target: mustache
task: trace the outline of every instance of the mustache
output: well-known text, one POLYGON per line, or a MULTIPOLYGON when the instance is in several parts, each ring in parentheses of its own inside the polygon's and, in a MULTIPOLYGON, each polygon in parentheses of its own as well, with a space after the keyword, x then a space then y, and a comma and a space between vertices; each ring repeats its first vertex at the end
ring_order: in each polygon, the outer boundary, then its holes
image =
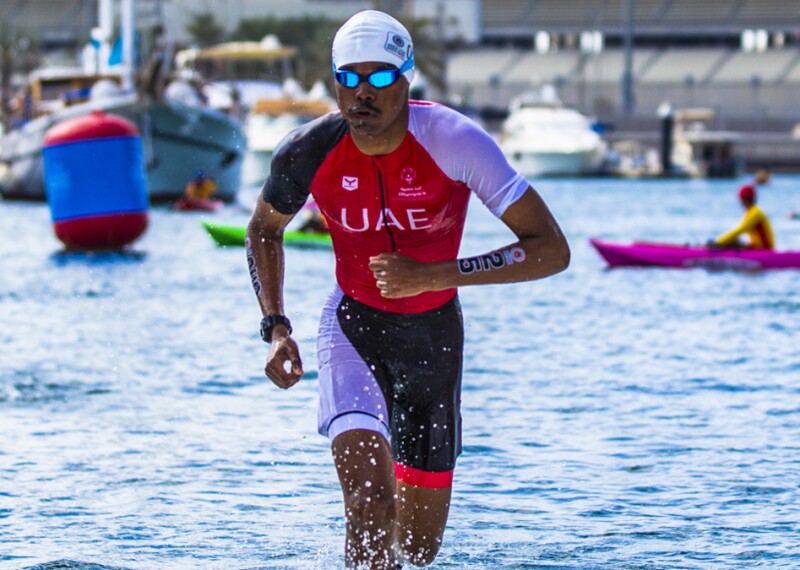
POLYGON ((361 101, 353 104, 348 107, 348 113, 355 113, 363 111, 369 111, 374 113, 378 113, 380 111, 368 101, 361 101))

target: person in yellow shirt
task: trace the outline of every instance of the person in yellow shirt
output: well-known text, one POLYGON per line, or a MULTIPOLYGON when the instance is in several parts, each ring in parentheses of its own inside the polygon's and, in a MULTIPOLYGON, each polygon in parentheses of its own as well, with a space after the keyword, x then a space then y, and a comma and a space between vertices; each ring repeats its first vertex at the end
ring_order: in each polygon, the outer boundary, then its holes
POLYGON ((217 185, 212 179, 208 177, 201 171, 197 171, 193 179, 188 182, 185 188, 185 197, 190 200, 206 200, 210 199, 217 189, 217 185))
POLYGON ((748 184, 741 187, 739 191, 739 198, 746 211, 743 218, 736 227, 713 240, 712 246, 721 248, 730 247, 745 247, 757 249, 775 249, 775 241, 773 231, 769 219, 760 207, 756 205, 756 191, 753 185, 748 184), (744 234, 748 235, 749 243, 741 243, 738 238, 744 234))

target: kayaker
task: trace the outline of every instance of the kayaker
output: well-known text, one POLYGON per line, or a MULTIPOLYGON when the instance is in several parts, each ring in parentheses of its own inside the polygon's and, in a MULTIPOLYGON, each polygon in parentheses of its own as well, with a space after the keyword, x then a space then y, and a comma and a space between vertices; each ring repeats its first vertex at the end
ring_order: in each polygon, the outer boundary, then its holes
POLYGON ((185 188, 185 198, 189 200, 209 200, 216 191, 217 189, 217 184, 201 170, 196 171, 194 176, 187 184, 185 188))
POLYGON ((415 565, 431 564, 439 551, 449 512, 454 468, 461 449, 460 402, 464 331, 457 291, 458 286, 519 282, 545 278, 564 270, 569 262, 569 246, 545 203, 523 176, 511 168, 494 139, 473 121, 444 105, 408 99, 415 68, 412 40, 404 25, 385 13, 369 10, 356 14, 340 28, 333 39, 332 60, 339 110, 295 129, 277 146, 269 175, 249 225, 246 246, 251 280, 263 315, 261 337, 272 345, 264 371, 278 388, 290 388, 303 376, 303 364, 284 308, 282 231, 312 194, 329 225, 336 261, 336 285, 322 312, 317 346, 320 404, 317 429, 329 439, 344 498, 346 519, 345 567, 395 570, 405 561, 415 565), (484 254, 458 259, 458 250, 472 193, 517 237, 513 243, 484 254))
POLYGON ((754 185, 746 184, 740 188, 738 195, 745 210, 745 215, 736 227, 714 239, 711 245, 718 247, 747 247, 757 249, 775 249, 774 234, 769 219, 760 207, 756 205, 756 190, 754 185), (739 241, 740 236, 745 234, 749 237, 749 242, 744 244, 739 241))

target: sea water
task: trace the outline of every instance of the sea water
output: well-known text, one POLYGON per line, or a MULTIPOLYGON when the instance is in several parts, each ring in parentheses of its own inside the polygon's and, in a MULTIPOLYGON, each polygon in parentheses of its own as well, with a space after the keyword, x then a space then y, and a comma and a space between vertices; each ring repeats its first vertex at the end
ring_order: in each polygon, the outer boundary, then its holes
MULTIPOLYGON (((701 243, 733 226, 743 214, 735 196, 741 181, 535 180, 535 184, 565 231, 573 252, 571 267, 559 276, 533 283, 465 288, 460 291, 467 328, 463 403, 464 449, 456 470, 451 514, 436 569, 651 569, 800 568, 800 271, 753 272, 606 268, 587 238, 701 243)), ((258 336, 260 313, 252 293, 243 248, 216 248, 200 226, 200 219, 245 224, 255 193, 250 191, 244 203, 210 216, 153 208, 147 234, 126 254, 63 254, 53 233, 46 204, 0 203, 0 569, 342 569, 344 509, 327 442, 316 433, 317 370, 314 335, 320 307, 333 286, 333 257, 328 251, 288 250, 285 297, 307 372, 302 382, 286 392, 276 388, 262 375, 267 349, 258 336)), ((777 177, 761 193, 761 204, 772 217, 780 249, 800 249, 800 223, 785 216, 800 205, 800 177, 777 177)), ((479 202, 472 202, 461 254, 474 255, 513 241, 511 235, 479 202)))

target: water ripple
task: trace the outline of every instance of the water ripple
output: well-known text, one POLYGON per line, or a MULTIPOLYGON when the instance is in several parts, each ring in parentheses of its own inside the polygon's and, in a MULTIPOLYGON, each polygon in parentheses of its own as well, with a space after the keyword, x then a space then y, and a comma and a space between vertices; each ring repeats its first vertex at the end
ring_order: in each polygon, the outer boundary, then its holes
MULTIPOLYGON (((729 182, 561 180, 535 182, 567 233, 574 254, 571 269, 551 280, 461 290, 467 336, 462 400, 463 451, 455 471, 452 510, 436 569, 699 570, 800 567, 797 538, 800 533, 799 359, 793 338, 800 338, 800 272, 606 271, 587 238, 701 241, 740 217, 729 182)), ((148 231, 130 255, 93 256, 60 254, 46 206, 0 203, 7 232, 0 236, 4 272, 0 284, 0 481, 0 570, 162 570, 326 570, 342 567, 343 505, 328 443, 316 433, 317 373, 315 338, 319 310, 334 283, 332 255, 287 249, 286 306, 291 315, 308 375, 289 391, 278 390, 262 375, 267 349, 258 337, 259 314, 241 249, 214 247, 194 217, 155 208, 148 231)), ((470 210, 463 255, 474 255, 509 243, 509 236, 479 203, 470 210)), ((800 180, 776 177, 762 205, 771 212, 794 199, 800 180)), ((800 224, 774 218, 781 244, 800 250, 800 224)), ((218 220, 244 224, 247 215, 232 209, 218 214, 218 220)))

